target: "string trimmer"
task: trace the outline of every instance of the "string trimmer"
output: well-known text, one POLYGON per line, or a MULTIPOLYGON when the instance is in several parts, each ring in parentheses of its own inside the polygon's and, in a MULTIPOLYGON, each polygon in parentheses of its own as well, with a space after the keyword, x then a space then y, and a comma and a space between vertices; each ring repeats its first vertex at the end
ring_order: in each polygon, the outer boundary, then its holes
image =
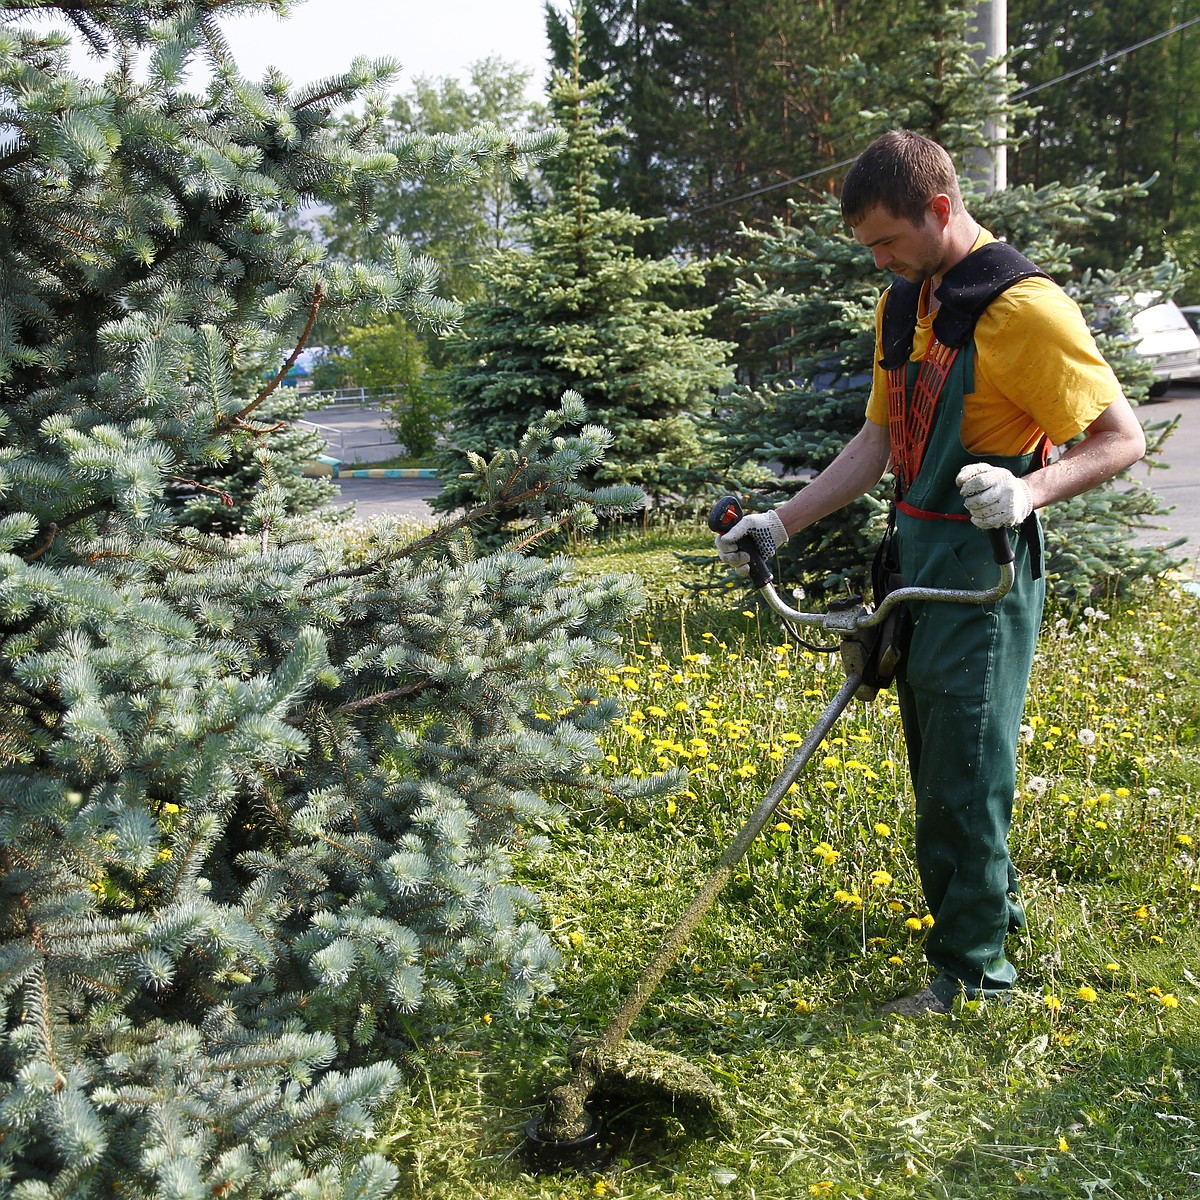
MULTIPOLYGON (((627 1034, 668 969, 676 962, 686 942, 825 737, 852 699, 871 700, 892 681, 902 650, 895 636, 896 620, 906 602, 935 601, 980 605, 996 602, 1009 592, 1014 580, 1013 553, 1006 530, 988 530, 1000 576, 995 586, 985 591, 901 587, 887 594, 872 611, 857 597, 849 597, 821 613, 803 613, 791 607, 776 592, 772 573, 749 536, 738 547, 750 555, 749 578, 771 608, 791 625, 811 625, 837 636, 846 679, 752 814, 724 852, 605 1030, 572 1052, 573 1075, 550 1093, 543 1111, 526 1125, 525 1159, 536 1172, 583 1167, 600 1161, 605 1152, 603 1124, 592 1103, 603 1095, 661 1095, 677 1107, 726 1120, 731 1115, 717 1085, 704 1071, 681 1057, 626 1038, 627 1034)), ((714 506, 708 526, 718 533, 731 529, 744 514, 737 497, 726 496, 714 506)))

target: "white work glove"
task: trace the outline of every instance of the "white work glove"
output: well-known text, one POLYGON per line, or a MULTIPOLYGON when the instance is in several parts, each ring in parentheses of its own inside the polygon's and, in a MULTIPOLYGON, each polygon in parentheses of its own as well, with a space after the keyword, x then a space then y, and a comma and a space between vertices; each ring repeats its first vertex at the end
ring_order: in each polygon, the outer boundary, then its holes
POLYGON ((963 468, 958 474, 955 481, 960 490, 973 524, 982 529, 1003 528, 1019 525, 1028 517, 1034 507, 1032 493, 1028 484, 1005 468, 984 463, 973 463, 963 468))
POLYGON ((719 558, 741 575, 747 575, 749 568, 749 554, 737 548, 737 542, 748 535, 752 536, 763 559, 768 560, 790 539, 782 521, 774 510, 764 513, 745 516, 726 532, 715 536, 715 544, 719 558))

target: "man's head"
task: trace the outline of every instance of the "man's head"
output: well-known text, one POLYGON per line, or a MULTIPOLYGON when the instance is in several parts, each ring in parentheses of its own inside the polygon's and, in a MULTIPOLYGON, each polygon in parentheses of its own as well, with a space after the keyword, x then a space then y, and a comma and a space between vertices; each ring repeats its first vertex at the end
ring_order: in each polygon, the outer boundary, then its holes
POLYGON ((841 204, 844 216, 861 244, 872 250, 876 265, 915 283, 932 278, 936 280, 969 251, 977 229, 964 208, 953 163, 944 148, 922 136, 903 129, 880 136, 854 162, 844 181, 841 204))
POLYGON ((853 227, 874 208, 881 207, 894 217, 905 219, 915 225, 923 223, 930 201, 938 194, 948 196, 954 213, 964 210, 954 163, 944 148, 931 140, 908 130, 894 130, 879 137, 860 154, 847 173, 842 189, 841 206, 844 219, 853 227))

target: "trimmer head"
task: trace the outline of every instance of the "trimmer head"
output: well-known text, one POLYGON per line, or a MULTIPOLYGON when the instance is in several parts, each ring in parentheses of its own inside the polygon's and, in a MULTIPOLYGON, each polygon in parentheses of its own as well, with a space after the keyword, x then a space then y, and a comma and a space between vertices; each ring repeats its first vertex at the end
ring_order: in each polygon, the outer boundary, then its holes
POLYGON ((707 1073, 683 1057, 636 1041, 624 1040, 609 1048, 596 1041, 581 1042, 571 1048, 570 1055, 576 1074, 549 1095, 545 1109, 526 1124, 524 1154, 527 1167, 534 1173, 589 1170, 600 1166, 610 1150, 607 1127, 601 1113, 633 1105, 650 1104, 667 1109, 689 1125, 732 1127, 734 1115, 716 1083, 707 1073))

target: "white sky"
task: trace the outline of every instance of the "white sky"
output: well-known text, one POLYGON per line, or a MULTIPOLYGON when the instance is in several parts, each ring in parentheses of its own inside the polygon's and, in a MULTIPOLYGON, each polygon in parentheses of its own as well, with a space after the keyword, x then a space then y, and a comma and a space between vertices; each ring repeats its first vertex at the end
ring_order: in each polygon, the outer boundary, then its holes
MULTIPOLYGON (((403 67, 392 91, 405 91, 416 75, 466 77, 470 64, 493 54, 533 71, 531 94, 540 99, 548 73, 543 0, 305 0, 294 5, 292 17, 284 21, 268 13, 224 18, 221 22, 243 75, 257 79, 267 66, 277 66, 298 86, 339 73, 358 55, 396 58, 403 67)), ((80 53, 75 69, 91 74, 103 73, 80 53)), ((62 20, 47 22, 62 28, 62 20)))

